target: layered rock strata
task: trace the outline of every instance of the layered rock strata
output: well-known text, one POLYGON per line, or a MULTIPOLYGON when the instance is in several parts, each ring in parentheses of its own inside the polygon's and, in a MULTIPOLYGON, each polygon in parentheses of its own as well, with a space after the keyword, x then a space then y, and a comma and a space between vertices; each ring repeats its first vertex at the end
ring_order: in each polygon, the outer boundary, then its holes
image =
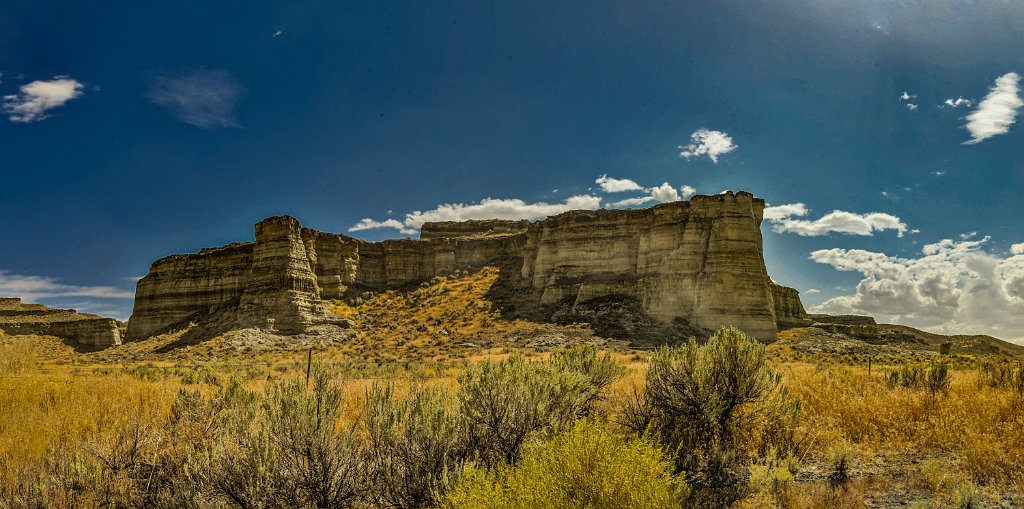
POLYGON ((808 326, 814 322, 806 312, 799 297, 799 292, 792 288, 779 285, 772 282, 771 286, 775 309, 776 322, 779 328, 788 328, 808 326))
POLYGON ((134 312, 128 327, 128 339, 140 339, 214 314, 234 327, 259 327, 295 334, 318 324, 338 321, 328 310, 329 301, 363 292, 400 288, 461 270, 475 270, 490 265, 502 268, 502 294, 519 313, 550 317, 553 309, 570 310, 602 298, 626 299, 651 319, 662 324, 681 323, 698 330, 730 325, 736 326, 761 339, 773 340, 780 322, 807 319, 795 290, 774 285, 768 277, 763 258, 760 226, 765 201, 743 192, 699 197, 640 210, 571 211, 536 222, 491 220, 424 224, 420 240, 400 239, 371 242, 304 228, 292 217, 273 217, 256 224, 256 241, 160 259, 138 284, 134 312))
POLYGON ((73 343, 77 346, 88 348, 101 348, 121 344, 122 338, 122 324, 115 319, 80 313, 72 309, 56 309, 37 304, 23 304, 20 298, 0 298, 0 328, 6 335, 43 335, 54 336, 73 343))

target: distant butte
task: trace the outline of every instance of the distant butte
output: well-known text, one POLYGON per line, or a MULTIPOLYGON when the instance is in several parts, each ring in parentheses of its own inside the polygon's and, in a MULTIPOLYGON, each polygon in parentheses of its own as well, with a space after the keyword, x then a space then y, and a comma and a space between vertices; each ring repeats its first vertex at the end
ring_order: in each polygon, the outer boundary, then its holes
POLYGON ((73 309, 57 309, 38 304, 27 304, 22 302, 20 298, 0 297, 0 331, 10 336, 21 335, 44 335, 58 337, 72 342, 75 347, 82 349, 96 349, 122 344, 123 325, 115 319, 80 313, 73 309))

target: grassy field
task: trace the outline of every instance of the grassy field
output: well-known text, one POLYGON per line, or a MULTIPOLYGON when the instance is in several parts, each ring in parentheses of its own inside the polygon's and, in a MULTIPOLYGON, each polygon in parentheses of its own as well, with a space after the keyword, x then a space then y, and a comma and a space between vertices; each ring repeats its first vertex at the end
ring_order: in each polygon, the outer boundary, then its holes
POLYGON ((336 303, 336 313, 353 320, 343 337, 301 342, 267 336, 255 341, 231 335, 183 345, 183 331, 95 352, 79 352, 53 337, 0 335, 0 507, 555 507, 920 507, 1024 507, 1024 374, 1015 358, 999 355, 886 350, 881 354, 809 353, 789 337, 766 347, 750 342, 746 368, 732 354, 682 369, 711 351, 686 359, 685 346, 669 351, 631 350, 626 343, 598 338, 584 325, 559 326, 501 319, 485 298, 496 271, 438 279, 406 293, 389 292, 336 303), (692 388, 696 398, 643 405, 658 383, 692 388), (311 490, 325 483, 274 484, 275 475, 309 473, 316 464, 332 490, 311 490), (756 387, 750 398, 723 411, 732 389, 756 387), (565 348, 596 344, 603 356, 574 358, 565 348), (736 362, 739 371, 715 374, 716 365, 736 362), (736 384, 727 380, 742 375, 753 382, 736 384), (297 490, 306 498, 285 498, 297 490))
MULTIPOLYGON (((769 347, 772 366, 781 373, 783 386, 802 404, 793 433, 799 445, 784 456, 767 450, 749 459, 746 483, 735 507, 895 507, 906 503, 916 507, 949 507, 980 499, 993 506, 1014 507, 1024 503, 1024 408, 1023 394, 1009 383, 1000 383, 980 368, 989 359, 961 356, 952 363, 947 387, 935 391, 891 381, 890 374, 903 366, 935 363, 917 358, 886 358, 886 365, 875 362, 869 375, 864 360, 838 357, 794 359, 792 353, 769 347), (837 483, 835 476, 838 462, 844 462, 848 477, 837 483)), ((126 362, 114 364, 71 362, 66 358, 43 360, 56 346, 45 346, 46 338, 4 336, 0 342, 0 482, 9 502, 28 485, 75 474, 60 469, 97 468, 108 454, 122 454, 126 435, 143 434, 151 450, 171 447, 163 427, 182 388, 210 394, 234 380, 258 394, 282 381, 305 378, 308 351, 274 352, 207 362, 126 362)), ((325 347, 314 352, 315 361, 332 364, 346 398, 342 418, 356 423, 364 412, 367 390, 376 383, 394 382, 398 398, 414 387, 429 385, 457 389, 461 372, 485 359, 504 359, 513 349, 482 349, 458 359, 433 358, 414 361, 368 361, 325 347)), ((636 389, 643 386, 650 353, 618 350, 612 354, 626 369, 626 375, 607 387, 595 413, 602 428, 623 435, 618 417, 636 389)), ((540 350, 521 350, 530 358, 541 360, 550 354, 540 350)))

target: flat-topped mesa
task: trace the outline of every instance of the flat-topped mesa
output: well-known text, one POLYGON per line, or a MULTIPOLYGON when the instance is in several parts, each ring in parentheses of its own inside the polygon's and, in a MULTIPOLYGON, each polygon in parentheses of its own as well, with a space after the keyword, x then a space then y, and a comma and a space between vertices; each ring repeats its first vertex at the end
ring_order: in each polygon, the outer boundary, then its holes
POLYGON ((57 309, 38 304, 23 304, 20 298, 1 297, 0 302, 0 328, 6 335, 41 335, 54 336, 73 343, 76 347, 99 348, 121 344, 122 336, 122 324, 114 319, 90 314, 80 313, 73 309, 57 309))
POLYGON ((230 327, 256 327, 297 334, 316 324, 338 322, 328 310, 329 300, 370 291, 404 288, 438 276, 490 266, 502 268, 501 288, 491 294, 518 315, 536 319, 551 319, 556 311, 574 310, 608 298, 632 301, 642 313, 663 324, 681 323, 700 330, 734 325, 763 340, 773 340, 780 322, 807 319, 796 291, 772 284, 763 260, 760 226, 765 202, 746 192, 728 193, 632 210, 569 211, 537 222, 494 220, 424 223, 420 239, 397 239, 374 242, 302 228, 293 217, 273 217, 256 224, 256 242, 235 244, 190 255, 175 255, 158 260, 138 284, 134 312, 129 324, 128 339, 139 339, 213 316, 230 327))

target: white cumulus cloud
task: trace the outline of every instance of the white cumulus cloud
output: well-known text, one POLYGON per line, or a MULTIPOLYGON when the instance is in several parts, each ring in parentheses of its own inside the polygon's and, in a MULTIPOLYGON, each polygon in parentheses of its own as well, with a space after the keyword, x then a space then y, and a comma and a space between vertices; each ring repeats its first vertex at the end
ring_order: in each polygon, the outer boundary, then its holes
POLYGON ((608 204, 612 208, 621 208, 642 205, 653 202, 664 203, 688 199, 696 194, 696 189, 688 185, 684 185, 677 189, 667 182, 658 186, 646 188, 641 186, 631 179, 618 179, 603 175, 594 182, 600 185, 602 192, 609 193, 615 193, 629 191, 644 191, 647 195, 619 200, 608 204))
POLYGON ((1013 71, 998 78, 987 96, 981 101, 976 109, 966 117, 967 121, 965 128, 971 133, 971 138, 963 144, 976 144, 991 137, 1007 133, 1012 125, 1020 108, 1024 103, 1019 96, 1019 75, 1013 71))
POLYGON ((908 226, 897 217, 886 213, 874 212, 864 214, 835 210, 815 220, 801 219, 796 218, 805 216, 810 212, 803 203, 796 203, 766 207, 763 218, 771 223, 772 230, 778 233, 795 233, 802 236, 821 236, 831 233, 839 233, 853 235, 872 235, 875 231, 896 230, 899 237, 904 236, 908 226))
POLYGON ((689 159, 696 157, 708 156, 712 161, 717 164, 719 156, 731 152, 737 148, 730 136, 723 132, 701 128, 691 134, 691 144, 677 147, 681 150, 680 156, 689 159))
POLYGON ((825 249, 812 252, 810 259, 840 271, 861 273, 863 277, 853 294, 836 297, 808 309, 817 313, 856 313, 873 315, 882 322, 901 323, 942 333, 989 334, 1005 339, 1024 341, 1024 244, 1015 244, 1009 257, 1002 257, 982 250, 991 237, 975 240, 944 240, 924 246, 919 256, 905 258, 857 249, 825 249))
POLYGON ((48 118, 50 110, 63 106, 68 102, 83 95, 83 84, 66 76, 59 76, 50 81, 39 80, 20 86, 18 94, 3 96, 3 111, 8 117, 11 122, 22 123, 35 122, 48 118))
POLYGON ((415 211, 407 214, 402 222, 394 219, 379 221, 367 218, 354 225, 348 231, 359 231, 383 228, 392 228, 404 233, 413 233, 427 222, 476 220, 483 219, 497 219, 516 220, 525 219, 534 220, 572 210, 595 210, 601 207, 601 198, 590 195, 575 195, 560 203, 551 203, 541 202, 529 203, 519 199, 502 199, 486 198, 477 203, 465 204, 461 203, 443 204, 426 211, 415 211))
POLYGON ((415 234, 416 230, 412 228, 406 228, 403 223, 393 218, 382 221, 378 221, 370 218, 363 218, 361 221, 347 230, 350 232, 362 231, 375 229, 390 228, 397 230, 401 233, 406 234, 415 234))
POLYGON ((612 193, 632 191, 642 190, 643 188, 633 180, 627 179, 618 179, 609 177, 605 174, 600 177, 594 182, 600 185, 602 192, 608 193, 612 193))
POLYGON ((152 103, 168 110, 181 121, 194 126, 206 129, 218 127, 239 127, 236 112, 236 104, 241 94, 241 86, 229 71, 200 69, 179 74, 156 76, 151 80, 146 94, 152 103))

